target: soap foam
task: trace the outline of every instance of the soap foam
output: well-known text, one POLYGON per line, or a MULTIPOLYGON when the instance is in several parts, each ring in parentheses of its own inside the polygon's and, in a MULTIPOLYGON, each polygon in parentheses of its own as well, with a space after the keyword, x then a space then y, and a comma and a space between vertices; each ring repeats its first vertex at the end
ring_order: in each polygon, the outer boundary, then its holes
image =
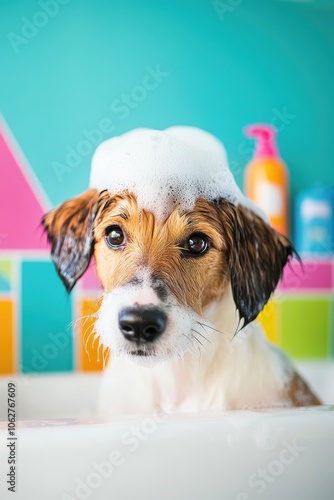
POLYGON ((229 168, 226 152, 222 143, 209 133, 194 127, 174 126, 163 131, 139 128, 105 141, 98 146, 93 157, 90 181, 90 187, 101 191, 106 189, 113 194, 128 191, 136 195, 139 208, 153 212, 158 220, 162 221, 168 217, 177 205, 181 213, 191 210, 199 197, 212 201, 223 197, 236 205, 240 203, 260 212, 240 191, 229 168))

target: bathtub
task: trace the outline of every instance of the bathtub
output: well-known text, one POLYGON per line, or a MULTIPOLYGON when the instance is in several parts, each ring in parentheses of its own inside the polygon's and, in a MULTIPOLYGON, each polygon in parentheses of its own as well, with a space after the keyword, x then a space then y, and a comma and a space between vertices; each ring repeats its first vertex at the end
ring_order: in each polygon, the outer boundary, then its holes
POLYGON ((318 408, 284 409, 279 411, 227 412, 220 414, 196 414, 176 416, 127 417, 122 419, 93 418, 100 374, 82 374, 31 376, 0 378, 0 498, 20 500, 77 500, 81 499, 102 500, 187 500, 251 500, 255 499, 276 500, 328 500, 334 498, 334 406, 329 405, 334 402, 334 362, 299 363, 299 368, 326 405, 318 408), (15 383, 17 420, 15 432, 16 441, 8 435, 7 408, 8 382, 15 383), (15 470, 10 471, 8 461, 15 457, 15 470), (6 488, 15 487, 15 494, 6 488))

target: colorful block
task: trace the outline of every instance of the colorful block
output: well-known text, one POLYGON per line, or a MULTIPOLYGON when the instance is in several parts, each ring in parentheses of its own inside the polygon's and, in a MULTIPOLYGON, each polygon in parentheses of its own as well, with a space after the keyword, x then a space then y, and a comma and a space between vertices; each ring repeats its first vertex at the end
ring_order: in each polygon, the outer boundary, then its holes
POLYGON ((280 289, 288 292, 308 290, 314 290, 329 291, 333 290, 333 262, 330 260, 325 260, 318 257, 303 259, 302 265, 296 260, 294 260, 284 268, 284 276, 282 281, 279 286, 280 289))
POLYGON ((102 288, 96 274, 95 265, 94 259, 92 259, 91 264, 82 277, 80 281, 80 286, 82 290, 88 290, 86 291, 97 290, 101 290, 102 288))
POLYGON ((0 375, 8 375, 14 373, 15 369, 14 354, 14 345, 15 341, 14 332, 14 306, 13 301, 9 300, 0 300, 0 311, 1 325, 0 348, 0 375))
POLYGON ((12 287, 13 269, 13 263, 9 260, 0 260, 0 292, 6 292, 11 291, 12 287))
POLYGON ((67 296, 64 287, 56 273, 53 263, 49 261, 22 261, 22 289, 21 296, 22 318, 21 351, 22 372, 53 372, 73 370, 73 345, 74 339, 70 325, 72 321, 72 296, 67 296))
POLYGON ((96 338, 94 331, 95 315, 100 306, 100 300, 90 299, 80 301, 78 315, 82 318, 78 323, 79 339, 79 343, 78 347, 79 351, 79 369, 86 371, 101 371, 107 362, 109 356, 100 343, 98 338, 96 338))
POLYGON ((334 298, 332 295, 331 302, 331 326, 330 324, 331 332, 331 355, 334 359, 334 298))
POLYGON ((13 151, 3 133, 0 132, 0 154, 1 172, 0 195, 0 213, 6 214, 0 221, 1 249, 29 250, 45 248, 45 240, 41 238, 41 232, 39 225, 42 217, 45 212, 40 201, 34 191, 32 180, 29 175, 28 171, 24 172, 13 151), (22 217, 22 213, 26 214, 23 224, 22 217))
POLYGON ((281 308, 282 313, 281 322, 281 343, 282 347, 287 353, 296 358, 327 358, 330 354, 331 316, 331 303, 330 299, 326 297, 322 298, 316 296, 312 297, 307 296, 286 298, 282 301, 281 308))
POLYGON ((280 345, 280 331, 279 327, 280 317, 280 303, 276 300, 270 300, 266 305, 263 310, 259 315, 257 319, 264 329, 267 339, 276 345, 280 345))

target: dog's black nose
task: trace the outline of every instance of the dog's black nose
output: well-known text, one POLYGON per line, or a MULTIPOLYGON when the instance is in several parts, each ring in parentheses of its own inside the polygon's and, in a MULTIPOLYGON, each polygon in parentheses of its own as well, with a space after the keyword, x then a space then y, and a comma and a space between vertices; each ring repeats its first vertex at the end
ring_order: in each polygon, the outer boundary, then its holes
POLYGON ((167 320, 166 314, 162 310, 155 307, 128 307, 120 311, 118 320, 120 329, 126 339, 138 343, 142 343, 153 342, 158 336, 162 334, 165 329, 167 320))

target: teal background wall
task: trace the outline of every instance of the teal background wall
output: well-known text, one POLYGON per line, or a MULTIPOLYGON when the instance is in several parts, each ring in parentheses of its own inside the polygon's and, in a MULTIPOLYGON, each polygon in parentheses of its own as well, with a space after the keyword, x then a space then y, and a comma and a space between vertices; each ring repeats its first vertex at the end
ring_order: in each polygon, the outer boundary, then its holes
POLYGON ((260 0, 230 0, 213 2, 209 0, 95 0, 2 0, 0 20, 1 65, 0 102, 2 113, 54 205, 83 190, 87 187, 93 145, 88 143, 97 143, 106 138, 139 126, 162 128, 177 124, 196 125, 214 133, 224 141, 237 182, 242 184, 242 171, 251 154, 250 143, 243 138, 241 130, 244 125, 256 121, 271 121, 280 129, 279 142, 280 152, 290 167, 292 194, 319 181, 325 183, 333 182, 334 151, 332 144, 334 129, 334 2, 328 1, 301 3, 260 0), (155 78, 146 75, 158 68, 164 74, 155 78), (143 91, 137 88, 144 82, 152 88, 143 91), (134 96, 125 104, 120 102, 127 95, 134 96))
POLYGON ((20 303, 22 304, 21 321, 22 328, 20 345, 21 349, 20 357, 21 371, 26 372, 61 371, 69 371, 73 369, 73 361, 74 355, 73 351, 72 332, 69 326, 72 319, 72 296, 67 297, 64 292, 62 284, 55 274, 53 263, 49 262, 24 261, 22 265, 22 281, 20 303), (50 295, 50 285, 53 289, 50 295))

